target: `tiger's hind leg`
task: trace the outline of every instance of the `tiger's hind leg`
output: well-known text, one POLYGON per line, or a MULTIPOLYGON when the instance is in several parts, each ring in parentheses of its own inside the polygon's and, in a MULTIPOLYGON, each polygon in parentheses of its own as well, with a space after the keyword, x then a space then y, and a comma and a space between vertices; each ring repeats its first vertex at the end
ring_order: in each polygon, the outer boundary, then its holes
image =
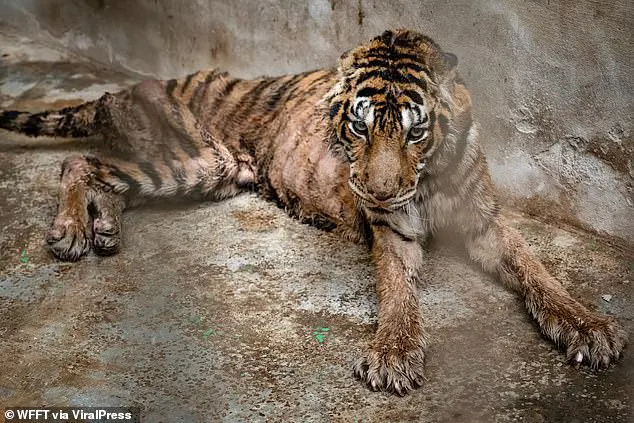
POLYGON ((90 188, 87 183, 88 176, 90 172, 88 164, 72 155, 62 163, 61 181, 59 191, 59 200, 58 213, 46 235, 46 240, 55 256, 63 260, 75 261, 89 250, 89 241, 91 237, 89 230, 89 223, 88 204, 91 195, 90 188))
POLYGON ((45 237, 53 254, 61 260, 75 261, 92 249, 99 255, 110 255, 119 251, 121 240, 121 214, 127 205, 140 203, 153 198, 192 198, 200 200, 219 200, 233 196, 247 189, 254 181, 254 170, 249 157, 234 156, 222 145, 210 142, 209 146, 200 150, 200 156, 195 159, 168 162, 155 162, 133 161, 116 158, 97 158, 93 156, 72 156, 63 161, 58 213, 45 237))
POLYGON ((93 233, 92 245, 93 249, 96 254, 105 256, 115 254, 120 250, 121 238, 121 216, 126 204, 126 200, 125 196, 109 191, 99 190, 94 197, 92 202, 89 206, 89 211, 92 218, 92 235, 93 233))
POLYGON ((64 260, 76 260, 92 248, 100 255, 114 254, 120 249, 121 233, 121 214, 126 205, 142 203, 145 199, 185 197, 203 200, 219 200, 230 197, 249 188, 255 181, 256 169, 253 158, 248 151, 228 145, 212 136, 198 121, 188 108, 172 95, 172 84, 150 79, 127 91, 113 95, 106 94, 98 100, 94 123, 110 151, 107 156, 97 158, 93 156, 74 156, 67 159, 62 168, 59 209, 47 236, 53 255, 64 260))
POLYGON ((75 261, 88 252, 92 246, 96 253, 104 255, 112 254, 118 252, 120 241, 120 216, 125 206, 125 196, 111 191, 106 186, 100 185, 94 179, 96 168, 90 160, 83 156, 70 156, 63 162, 59 198, 58 214, 54 219, 46 235, 46 240, 55 256, 65 261, 75 261))

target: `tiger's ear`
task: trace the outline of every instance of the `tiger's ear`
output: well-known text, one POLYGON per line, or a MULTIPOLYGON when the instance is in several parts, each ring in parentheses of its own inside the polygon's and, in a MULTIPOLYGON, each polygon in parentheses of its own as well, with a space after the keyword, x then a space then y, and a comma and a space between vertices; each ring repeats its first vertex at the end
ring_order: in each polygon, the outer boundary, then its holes
POLYGON ((456 68, 458 64, 458 59, 456 55, 452 53, 444 53, 444 57, 446 65, 448 66, 448 70, 450 71, 456 68))
POLYGON ((456 79, 457 75, 457 68, 458 60, 456 55, 451 53, 447 53, 443 52, 441 57, 442 63, 440 67, 440 72, 438 76, 438 82, 441 87, 444 87, 444 90, 440 90, 448 93, 452 93, 454 89, 454 83, 456 79))

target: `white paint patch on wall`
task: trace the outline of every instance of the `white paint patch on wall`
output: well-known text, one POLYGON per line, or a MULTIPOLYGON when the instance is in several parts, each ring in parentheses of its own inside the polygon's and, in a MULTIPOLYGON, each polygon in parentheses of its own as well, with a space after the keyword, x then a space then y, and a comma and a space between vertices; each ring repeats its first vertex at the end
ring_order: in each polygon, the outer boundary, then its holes
POLYGON ((493 180, 496 186, 512 194, 517 197, 529 197, 537 195, 556 198, 555 192, 548 189, 553 183, 552 177, 547 174, 531 156, 524 152, 520 151, 516 151, 502 159, 489 158, 489 166, 493 180))
POLYGON ((25 83, 18 81, 13 80, 9 80, 4 83, 0 85, 0 94, 5 95, 11 97, 18 97, 27 91, 31 89, 37 85, 37 82, 33 82, 25 83))
POLYGON ((611 167, 593 155, 576 149, 565 140, 554 145, 550 149, 535 157, 538 161, 549 174, 558 179, 560 184, 570 187, 575 187, 576 197, 577 218, 581 221, 590 223, 595 229, 627 238, 634 234, 634 208, 627 192, 623 188, 623 182, 611 167))

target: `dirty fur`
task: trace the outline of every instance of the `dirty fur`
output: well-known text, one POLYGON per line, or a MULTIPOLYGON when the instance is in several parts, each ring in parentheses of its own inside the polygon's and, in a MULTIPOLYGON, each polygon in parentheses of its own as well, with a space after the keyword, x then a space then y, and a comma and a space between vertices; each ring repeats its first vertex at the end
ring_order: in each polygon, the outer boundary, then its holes
POLYGON ((39 113, 8 111, 0 112, 0 127, 32 136, 87 137, 98 138, 107 152, 100 156, 78 155, 67 158, 62 166, 58 213, 45 237, 56 258, 74 261, 91 250, 105 256, 120 251, 122 210, 145 199, 174 197, 219 200, 253 189, 287 210, 292 215, 356 241, 367 240, 376 267, 379 320, 375 336, 354 366, 355 375, 372 389, 404 394, 423 383, 427 341, 416 292, 417 283, 423 278, 423 242, 447 225, 461 232, 471 258, 519 294, 544 335, 565 351, 567 359, 575 365, 584 363, 593 368, 604 367, 618 359, 626 342, 626 333, 613 318, 595 314, 573 299, 534 256, 518 232, 503 223, 472 113, 471 95, 456 71, 456 57, 443 52, 430 38, 407 30, 386 32, 342 56, 337 69, 326 69, 279 77, 242 80, 216 70, 199 71, 181 79, 145 81, 127 90, 75 107, 39 113))

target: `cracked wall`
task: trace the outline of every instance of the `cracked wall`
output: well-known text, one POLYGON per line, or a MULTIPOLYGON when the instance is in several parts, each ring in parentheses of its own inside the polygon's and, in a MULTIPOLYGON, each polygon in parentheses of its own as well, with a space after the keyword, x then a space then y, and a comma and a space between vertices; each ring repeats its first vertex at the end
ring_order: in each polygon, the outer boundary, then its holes
POLYGON ((608 4, 597 0, 565 1, 483 0, 446 2, 438 0, 358 1, 330 0, 295 1, 283 0, 227 2, 219 0, 175 1, 74 0, 20 1, 0 0, 0 20, 44 39, 111 66, 151 76, 176 77, 199 68, 219 66, 241 76, 295 72, 333 64, 340 53, 390 27, 409 27, 431 35, 447 50, 458 54, 460 71, 473 92, 475 108, 492 173, 505 202, 543 218, 560 220, 634 243, 634 143, 631 124, 634 113, 634 50, 634 4, 626 0, 616 0, 608 4))

